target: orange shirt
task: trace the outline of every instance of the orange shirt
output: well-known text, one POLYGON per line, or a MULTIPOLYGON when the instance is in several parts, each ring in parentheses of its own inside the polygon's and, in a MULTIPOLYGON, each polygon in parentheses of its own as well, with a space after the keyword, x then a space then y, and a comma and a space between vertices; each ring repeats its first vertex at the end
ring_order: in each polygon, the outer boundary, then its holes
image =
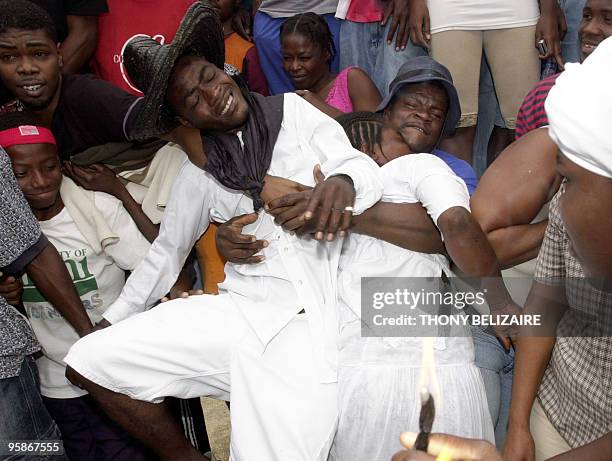
POLYGON ((255 45, 245 39, 235 32, 225 38, 225 62, 235 67, 239 72, 243 73, 243 63, 248 50, 252 48, 255 45))
POLYGON ((208 229, 196 244, 196 252, 203 280, 204 292, 208 294, 218 294, 218 289, 217 285, 223 281, 225 277, 224 269, 225 261, 217 250, 216 243, 216 238, 217 224, 211 223, 208 229))

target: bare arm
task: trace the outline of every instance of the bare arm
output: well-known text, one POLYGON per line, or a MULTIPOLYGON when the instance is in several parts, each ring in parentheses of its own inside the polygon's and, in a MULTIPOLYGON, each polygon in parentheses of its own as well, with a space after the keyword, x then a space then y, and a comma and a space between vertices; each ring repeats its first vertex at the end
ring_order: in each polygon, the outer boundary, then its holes
MULTIPOLYGON (((526 461, 534 459, 534 445, 529 426, 530 414, 543 376, 550 359, 556 340, 555 336, 530 336, 526 335, 515 341, 514 383, 512 389, 508 436, 504 448, 504 459, 508 461, 526 461)), ((533 285, 525 306, 525 311, 530 314, 547 314, 546 323, 547 328, 555 328, 566 309, 567 303, 563 287, 545 285, 534 281, 533 285)))
POLYGON ((348 76, 348 81, 349 93, 353 106, 353 111, 368 111, 372 112, 376 111, 382 100, 380 93, 375 85, 368 75, 361 69, 356 68, 350 70, 348 76))
POLYGON ((438 231, 427 212, 420 203, 410 204, 400 204, 380 202, 375 205, 360 215, 354 216, 353 221, 352 231, 380 239, 409 250, 426 253, 443 253, 445 249, 438 231))
POLYGON ((84 308, 64 263, 54 246, 49 242, 46 247, 26 268, 27 273, 46 300, 52 304, 72 326, 81 337, 86 335, 92 331, 93 326, 84 308))
POLYGON ((104 192, 114 196, 121 201, 124 207, 134 221, 140 231, 149 242, 153 242, 157 237, 159 229, 146 215, 140 206, 129 193, 124 185, 117 177, 113 171, 103 165, 99 164, 83 167, 67 162, 64 165, 64 172, 79 185, 86 189, 104 192))
POLYGON ((67 15, 66 20, 69 32, 68 35, 61 45, 63 61, 63 71, 67 73, 79 73, 88 63, 96 49, 97 44, 98 24, 98 16, 85 16, 67 15))
POLYGON ((548 136, 546 129, 539 129, 526 135, 509 146, 487 170, 483 176, 471 200, 471 209, 473 215, 487 235, 503 268, 527 261, 536 255, 544 236, 545 224, 530 224, 544 205, 549 201, 559 188, 560 178, 556 171, 556 161, 557 147, 548 136))
POLYGON ((296 90, 295 93, 302 97, 311 104, 322 112, 331 117, 335 118, 340 116, 344 114, 338 109, 328 104, 315 93, 311 91, 307 90, 296 90))

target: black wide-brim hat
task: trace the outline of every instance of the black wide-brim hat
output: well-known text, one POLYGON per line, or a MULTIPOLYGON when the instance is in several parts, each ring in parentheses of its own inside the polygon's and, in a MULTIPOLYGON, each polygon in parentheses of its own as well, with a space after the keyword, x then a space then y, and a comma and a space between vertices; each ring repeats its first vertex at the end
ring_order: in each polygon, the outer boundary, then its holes
POLYGON ((209 4, 198 0, 188 9, 179 26, 172 43, 163 45, 148 36, 136 36, 127 43, 123 56, 124 64, 131 81, 144 93, 144 99, 129 137, 135 140, 143 140, 153 138, 169 132, 178 126, 178 122, 165 103, 167 88, 172 71, 178 59, 187 54, 202 57, 223 70, 225 57, 224 50, 224 35, 217 9, 209 4))
POLYGON ((441 83, 445 89, 449 100, 447 113, 442 131, 442 136, 452 135, 461 116, 461 109, 458 94, 453 82, 452 76, 449 70, 444 66, 429 56, 421 56, 412 58, 405 62, 399 70, 397 75, 389 86, 389 93, 383 100, 377 109, 377 112, 384 111, 390 103, 392 99, 401 88, 407 84, 413 84, 437 81, 441 83))

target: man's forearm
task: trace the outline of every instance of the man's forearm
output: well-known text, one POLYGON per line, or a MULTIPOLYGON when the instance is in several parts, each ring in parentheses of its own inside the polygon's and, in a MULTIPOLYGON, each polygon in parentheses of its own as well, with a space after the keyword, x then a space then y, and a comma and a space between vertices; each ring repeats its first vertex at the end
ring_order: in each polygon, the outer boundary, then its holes
POLYGON ((357 233, 374 237, 413 251, 431 254, 444 252, 444 247, 438 230, 425 210, 420 203, 410 204, 402 204, 379 202, 361 214, 353 217, 351 230, 357 233))
POLYGON ((541 314, 545 316, 546 329, 534 330, 532 334, 525 330, 525 336, 518 338, 515 343, 515 354, 514 383, 512 387, 512 395, 510 413, 510 426, 523 429, 528 427, 531 409, 543 376, 550 359, 556 340, 556 326, 562 317, 567 307, 563 286, 550 286, 534 281, 531 291, 525 305, 524 311, 528 314, 541 314), (544 333, 550 335, 545 337, 544 333))
POLYGON ((501 228, 490 231, 487 236, 497 256, 499 263, 502 268, 506 268, 514 266, 530 260, 537 257, 544 235, 548 221, 546 220, 533 224, 525 224, 501 228))
POLYGON ((531 410, 540 384, 557 338, 551 337, 522 337, 515 341, 515 355, 511 404, 509 423, 509 427, 528 428, 531 410))
POLYGON ((66 17, 69 33, 61 46, 63 61, 63 71, 67 73, 77 73, 82 71, 84 67, 88 64, 96 49, 97 43, 97 16, 79 16, 69 15, 66 17))
POLYGON ((25 268, 27 273, 46 300, 52 304, 72 326, 80 336, 84 336, 92 331, 93 326, 76 291, 72 280, 61 257, 53 245, 49 243, 45 249, 25 268))

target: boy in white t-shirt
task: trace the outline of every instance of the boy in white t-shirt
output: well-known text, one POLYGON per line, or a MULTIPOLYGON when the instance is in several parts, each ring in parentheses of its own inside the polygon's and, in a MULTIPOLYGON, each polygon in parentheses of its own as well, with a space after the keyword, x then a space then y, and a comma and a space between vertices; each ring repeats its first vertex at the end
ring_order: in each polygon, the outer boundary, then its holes
MULTIPOLYGON (((139 208, 134 220, 120 200, 106 193, 85 190, 63 175, 54 137, 49 130, 34 125, 27 114, 10 114, 2 117, 4 146, 11 159, 15 177, 45 235, 62 256, 86 311, 93 323, 100 321, 105 310, 119 295, 125 283, 126 271, 133 270, 148 251, 150 243, 140 230, 135 220, 150 237, 155 237, 156 229, 139 208)), ((145 460, 151 457, 145 448, 107 418, 90 399, 85 391, 71 384, 65 377, 65 366, 63 359, 69 349, 79 338, 76 332, 54 307, 42 295, 28 276, 24 274, 22 300, 33 328, 43 348, 44 355, 38 359, 41 390, 45 403, 61 430, 66 451, 70 459, 123 460, 145 460)), ((117 178, 112 173, 106 178, 108 182, 117 178)), ((134 210, 133 204, 128 202, 127 207, 134 210)))

